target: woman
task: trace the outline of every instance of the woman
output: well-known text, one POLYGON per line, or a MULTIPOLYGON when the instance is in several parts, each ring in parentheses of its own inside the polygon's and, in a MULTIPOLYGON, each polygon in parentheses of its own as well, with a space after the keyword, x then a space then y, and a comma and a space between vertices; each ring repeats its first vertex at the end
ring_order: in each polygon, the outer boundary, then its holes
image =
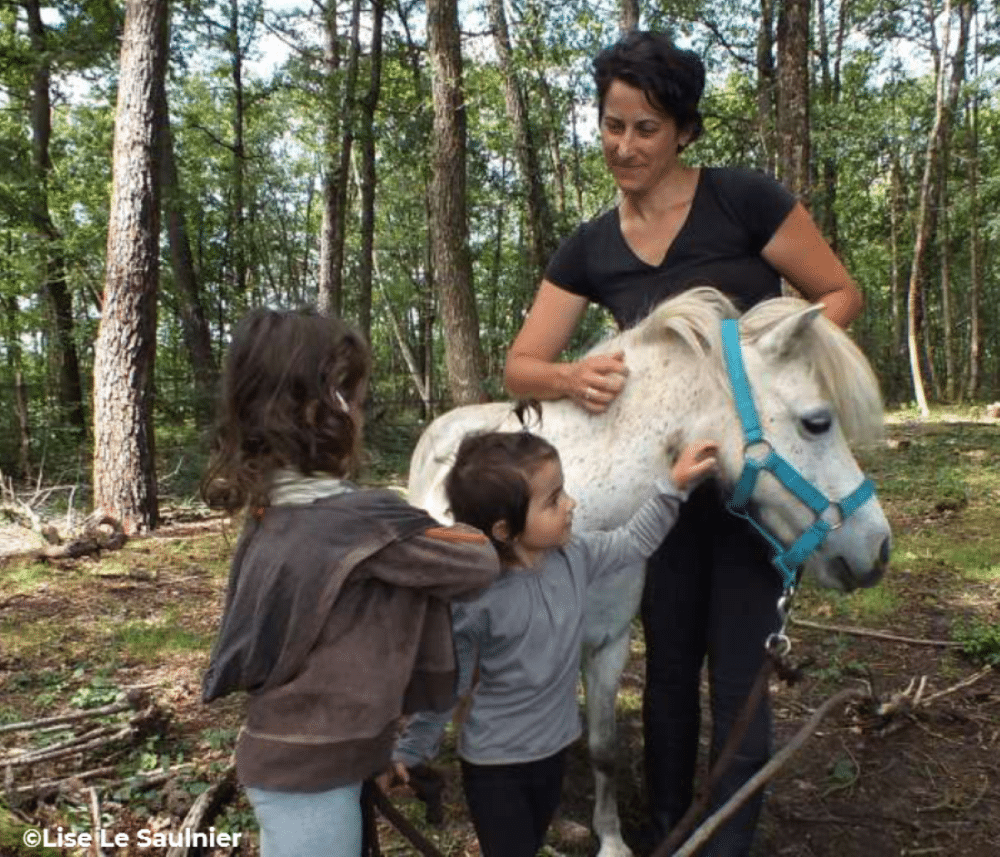
MULTIPOLYGON (((698 104, 704 86, 705 68, 696 54, 679 49, 663 34, 637 31, 599 54, 594 63, 602 146, 606 163, 620 191, 618 206, 577 228, 552 257, 530 311, 506 358, 505 384, 513 396, 547 399, 569 397, 590 413, 603 413, 621 391, 629 373, 622 354, 592 356, 573 362, 557 361, 591 300, 609 309, 621 329, 637 323, 660 301, 693 285, 714 284, 744 310, 761 300, 780 295, 780 277, 786 277, 808 300, 824 302, 826 316, 845 328, 859 313, 863 302, 855 285, 802 205, 778 183, 750 170, 687 167, 678 157, 703 131, 698 104)), ((702 661, 708 659, 713 724, 712 756, 720 750, 761 665, 765 637, 775 629, 780 582, 762 542, 747 525, 726 513, 711 485, 701 487, 683 509, 677 526, 649 562, 656 568, 647 575, 642 610, 646 649, 644 720, 646 784, 651 814, 650 838, 658 842, 683 815, 691 801, 699 735, 699 681, 702 661)), ((742 746, 713 794, 713 807, 723 804, 770 756, 770 706, 766 699, 755 714, 742 746)), ((722 828, 702 853, 714 857, 744 857, 749 853, 762 801, 758 796, 722 828)))

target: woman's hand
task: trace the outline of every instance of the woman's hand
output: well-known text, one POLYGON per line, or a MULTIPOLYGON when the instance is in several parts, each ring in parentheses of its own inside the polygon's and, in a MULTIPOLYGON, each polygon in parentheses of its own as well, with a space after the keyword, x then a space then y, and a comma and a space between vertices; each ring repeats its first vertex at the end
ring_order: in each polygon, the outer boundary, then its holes
POLYGON ((708 440, 700 440, 688 444, 682 451, 672 469, 671 475, 676 486, 684 491, 716 469, 717 463, 718 443, 708 440))
POLYGON ((591 355, 570 365, 570 371, 568 381, 568 395, 579 406, 593 414, 600 414, 605 412, 624 387, 628 371, 624 358, 624 351, 611 354, 591 355))

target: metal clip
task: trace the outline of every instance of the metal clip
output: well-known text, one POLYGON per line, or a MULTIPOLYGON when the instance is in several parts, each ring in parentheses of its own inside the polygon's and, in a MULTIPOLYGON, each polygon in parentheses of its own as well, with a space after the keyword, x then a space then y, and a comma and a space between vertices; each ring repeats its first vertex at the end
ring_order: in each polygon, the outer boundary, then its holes
POLYGON ((765 650, 774 657, 784 657, 791 651, 791 641, 785 632, 795 593, 795 586, 789 586, 782 593, 777 602, 776 609, 779 620, 779 627, 777 632, 770 634, 765 641, 765 650))

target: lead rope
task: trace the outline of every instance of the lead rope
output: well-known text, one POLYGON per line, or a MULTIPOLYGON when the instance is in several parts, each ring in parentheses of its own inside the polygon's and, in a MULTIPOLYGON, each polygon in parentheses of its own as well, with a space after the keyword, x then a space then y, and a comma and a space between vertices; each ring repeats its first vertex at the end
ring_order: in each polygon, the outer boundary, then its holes
POLYGON ((800 671, 792 667, 784 660, 791 650, 791 643, 786 633, 786 628, 795 594, 795 586, 791 585, 783 591, 777 602, 777 611, 780 622, 778 630, 768 636, 764 644, 765 658, 737 718, 734 722, 724 745, 695 798, 684 815, 652 853, 650 857, 669 857, 687 838, 701 819, 710 804, 712 791, 740 747, 753 717, 763 700, 772 672, 789 685, 800 678, 800 671))
POLYGON ((381 853, 374 813, 376 808, 385 818, 423 857, 444 857, 441 851, 396 809, 374 779, 365 781, 362 791, 363 838, 362 853, 363 857, 380 857, 381 853))

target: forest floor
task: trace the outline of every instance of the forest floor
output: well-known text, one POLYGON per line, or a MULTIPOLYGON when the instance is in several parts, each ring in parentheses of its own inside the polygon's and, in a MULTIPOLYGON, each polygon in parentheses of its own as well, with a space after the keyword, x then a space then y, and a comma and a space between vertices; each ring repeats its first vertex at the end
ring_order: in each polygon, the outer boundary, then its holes
MULTIPOLYGON (((888 447, 862 456, 862 467, 875 479, 894 533, 893 565, 880 586, 844 597, 804 585, 795 608, 795 619, 825 627, 790 626, 793 662, 813 661, 797 685, 773 685, 777 748, 783 745, 824 701, 842 688, 870 684, 882 703, 915 680, 924 682, 923 701, 881 718, 865 703, 840 708, 830 714, 771 784, 755 854, 779 857, 892 857, 906 855, 991 857, 1000 851, 1000 673, 983 667, 1000 664, 1000 424, 958 420, 921 422, 896 419, 890 424, 888 447), (923 641, 910 643, 863 635, 865 628, 923 641)), ((42 562, 22 553, 0 561, 0 857, 97 853, 96 849, 25 847, 27 825, 46 832, 49 841, 103 827, 110 843, 117 834, 127 847, 103 847, 105 857, 167 854, 166 844, 198 797, 224 779, 243 706, 237 697, 202 706, 199 683, 221 608, 234 532, 218 518, 175 520, 155 534, 94 558, 42 562), (130 693, 132 709, 65 723, 13 729, 9 726, 69 712, 104 710, 130 693), (52 756, 30 762, 22 751, 52 756)), ((620 749, 618 780, 626 839, 641 822, 641 736, 642 638, 637 628, 619 699, 620 749)), ((444 826, 430 827, 417 800, 397 793, 396 802, 448 857, 479 854, 462 799, 450 737, 438 765, 446 780, 444 826)), ((571 751, 561 814, 578 833, 566 838, 564 824, 551 835, 551 850, 573 857, 594 854, 595 844, 578 829, 589 822, 593 789, 584 746, 580 741, 571 751)), ((257 855, 254 816, 243 798, 221 790, 214 829, 242 834, 240 849, 208 849, 202 853, 257 855)), ((381 822, 383 854, 417 854, 381 822)))

